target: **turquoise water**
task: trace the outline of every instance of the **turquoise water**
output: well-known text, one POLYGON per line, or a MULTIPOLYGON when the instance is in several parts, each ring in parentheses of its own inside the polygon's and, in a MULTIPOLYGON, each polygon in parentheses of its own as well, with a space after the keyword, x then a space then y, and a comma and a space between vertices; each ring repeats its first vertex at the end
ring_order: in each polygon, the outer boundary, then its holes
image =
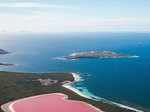
POLYGON ((7 35, 1 35, 0 40, 0 48, 7 50, 12 53, 1 57, 0 55, 0 61, 5 62, 17 64, 19 66, 9 67, 0 67, 0 71, 9 71, 32 72, 79 72, 84 80, 76 85, 80 90, 84 88, 84 90, 90 92, 95 95, 114 101, 125 104, 139 106, 145 108, 150 108, 150 34, 146 33, 68 33, 64 34, 41 34, 7 35), (56 57, 65 56, 73 52, 85 51, 89 51, 92 50, 109 50, 121 53, 124 53, 141 56, 139 58, 129 59, 86 59, 73 61, 65 60, 59 60, 53 59, 56 57))

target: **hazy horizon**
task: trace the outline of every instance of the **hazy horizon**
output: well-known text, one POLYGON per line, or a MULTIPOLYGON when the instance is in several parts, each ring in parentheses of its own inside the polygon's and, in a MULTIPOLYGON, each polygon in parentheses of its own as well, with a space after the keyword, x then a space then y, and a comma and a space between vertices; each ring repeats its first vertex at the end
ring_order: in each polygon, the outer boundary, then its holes
POLYGON ((102 1, 96 0, 89 1, 81 0, 57 0, 53 1, 49 0, 42 0, 44 1, 38 0, 0 0, 0 33, 26 32, 38 33, 65 32, 150 32, 150 17, 149 13, 150 9, 150 1, 142 0, 115 0, 117 1, 109 0, 100 0, 102 1))

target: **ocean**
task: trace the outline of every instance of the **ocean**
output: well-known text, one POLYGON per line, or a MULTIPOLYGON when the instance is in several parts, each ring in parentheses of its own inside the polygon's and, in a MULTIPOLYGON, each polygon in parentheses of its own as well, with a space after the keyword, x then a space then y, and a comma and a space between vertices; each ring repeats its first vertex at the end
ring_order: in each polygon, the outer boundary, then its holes
POLYGON ((55 33, 51 34, 19 34, 5 35, 7 34, 0 35, 0 48, 6 50, 10 52, 10 54, 0 56, 0 62, 12 63, 17 65, 8 67, 0 66, 0 71, 6 71, 29 72, 75 72, 80 74, 83 80, 83 81, 76 83, 74 86, 84 93, 89 95, 93 95, 107 99, 116 102, 127 105, 135 106, 150 109, 150 33, 60 33, 56 34, 55 33), (135 55, 139 56, 139 58, 125 59, 93 59, 71 60, 62 60, 57 58, 68 55, 75 52, 88 51, 103 51, 105 50, 114 51, 120 53, 135 55))

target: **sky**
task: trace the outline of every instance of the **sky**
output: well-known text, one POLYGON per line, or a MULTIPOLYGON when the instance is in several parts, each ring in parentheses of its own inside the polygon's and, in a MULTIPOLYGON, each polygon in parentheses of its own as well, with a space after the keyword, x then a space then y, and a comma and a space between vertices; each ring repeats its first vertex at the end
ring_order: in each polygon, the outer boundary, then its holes
POLYGON ((122 31, 145 32, 150 32, 150 0, 0 0, 0 33, 19 32, 75 32, 118 32, 122 31))

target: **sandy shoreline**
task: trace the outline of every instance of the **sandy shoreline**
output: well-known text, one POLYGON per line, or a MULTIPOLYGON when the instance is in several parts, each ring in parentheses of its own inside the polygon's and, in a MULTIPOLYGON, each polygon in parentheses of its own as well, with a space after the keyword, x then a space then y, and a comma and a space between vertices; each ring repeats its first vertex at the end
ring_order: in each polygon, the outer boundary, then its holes
MULTIPOLYGON (((74 73, 70 73, 73 75, 74 79, 74 81, 72 82, 67 83, 61 86, 63 86, 63 87, 72 91, 85 98, 91 99, 94 100, 96 99, 92 99, 94 98, 89 96, 85 94, 84 94, 80 91, 72 86, 74 83, 81 81, 81 79, 80 74, 74 73)), ((98 99, 96 100, 102 101, 102 100, 110 104, 112 104, 120 107, 123 108, 135 111, 136 112, 145 112, 143 111, 138 109, 128 106, 118 103, 111 101, 108 100, 103 98, 97 97, 98 99)))
POLYGON ((67 89, 68 89, 76 93, 81 96, 86 98, 91 99, 91 97, 90 97, 86 95, 85 95, 77 89, 72 86, 73 83, 78 82, 82 79, 81 78, 80 75, 75 73, 70 73, 73 75, 74 79, 74 80, 75 81, 71 82, 61 85, 64 87, 67 89))

